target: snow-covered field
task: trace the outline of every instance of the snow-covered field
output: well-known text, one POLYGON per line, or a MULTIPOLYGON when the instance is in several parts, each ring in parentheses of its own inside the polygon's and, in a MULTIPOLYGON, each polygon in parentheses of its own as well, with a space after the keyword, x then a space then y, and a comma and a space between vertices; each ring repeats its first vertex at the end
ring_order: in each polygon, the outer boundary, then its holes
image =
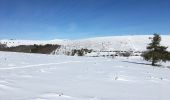
MULTIPOLYGON (((4 52, 0 52, 0 100, 170 100, 170 69, 166 68, 151 67, 153 66, 142 64, 147 63, 138 57, 124 58, 117 58, 113 59, 107 58, 83 57, 72 57, 66 56, 48 55, 32 54, 16 53, 4 52)), ((166 66, 170 65, 169 61, 166 66)))

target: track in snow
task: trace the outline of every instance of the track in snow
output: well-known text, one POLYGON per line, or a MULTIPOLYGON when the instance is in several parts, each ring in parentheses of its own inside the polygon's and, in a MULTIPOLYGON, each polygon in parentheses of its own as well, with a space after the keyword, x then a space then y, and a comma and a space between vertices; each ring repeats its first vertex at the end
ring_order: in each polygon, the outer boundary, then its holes
MULTIPOLYGON (((12 67, 4 68, 0 68, 0 70, 14 69, 20 69, 33 67, 37 67, 51 65, 57 65, 62 64, 75 63, 81 63, 83 61, 65 61, 67 62, 54 63, 50 63, 40 64, 28 65, 21 67, 12 67)), ((90 62, 92 61, 87 61, 90 62)))

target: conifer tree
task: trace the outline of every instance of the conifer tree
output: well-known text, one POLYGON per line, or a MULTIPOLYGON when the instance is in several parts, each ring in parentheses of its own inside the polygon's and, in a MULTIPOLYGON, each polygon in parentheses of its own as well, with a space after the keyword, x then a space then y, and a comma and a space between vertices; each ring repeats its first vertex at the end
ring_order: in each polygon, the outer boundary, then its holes
POLYGON ((142 55, 145 60, 150 61, 151 61, 153 66, 155 66, 157 62, 163 61, 164 62, 165 62, 170 59, 169 58, 168 59, 169 53, 170 52, 166 51, 167 47, 163 46, 160 45, 161 39, 160 35, 156 33, 155 33, 153 38, 149 38, 151 39, 151 43, 149 43, 147 47, 147 51, 142 54, 144 55, 142 55))

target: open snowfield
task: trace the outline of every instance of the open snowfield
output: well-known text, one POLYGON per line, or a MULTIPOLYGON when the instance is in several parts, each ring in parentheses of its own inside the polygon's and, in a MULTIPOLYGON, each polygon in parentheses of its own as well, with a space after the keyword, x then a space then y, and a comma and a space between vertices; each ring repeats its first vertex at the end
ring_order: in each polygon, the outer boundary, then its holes
MULTIPOLYGON (((146 65, 141 63, 147 63, 138 57, 133 57, 128 59, 124 58, 117 58, 113 59, 107 58, 73 57, 52 55, 29 54, 18 53, 0 52, 0 100, 170 100, 170 69, 166 68, 151 67, 150 65, 146 65)), ((166 66, 170 65, 169 61, 166 66)))

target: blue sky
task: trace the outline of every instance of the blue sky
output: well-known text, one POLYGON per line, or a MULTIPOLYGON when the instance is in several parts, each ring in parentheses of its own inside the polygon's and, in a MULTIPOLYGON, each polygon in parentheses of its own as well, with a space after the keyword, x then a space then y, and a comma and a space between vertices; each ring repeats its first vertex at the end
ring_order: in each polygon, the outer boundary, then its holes
POLYGON ((153 34, 154 32, 158 32, 162 34, 170 34, 170 0, 0 0, 0 39, 5 39, 3 38, 10 39, 42 39, 42 40, 59 38, 72 39, 93 37, 100 36, 124 35, 145 34, 153 34))

